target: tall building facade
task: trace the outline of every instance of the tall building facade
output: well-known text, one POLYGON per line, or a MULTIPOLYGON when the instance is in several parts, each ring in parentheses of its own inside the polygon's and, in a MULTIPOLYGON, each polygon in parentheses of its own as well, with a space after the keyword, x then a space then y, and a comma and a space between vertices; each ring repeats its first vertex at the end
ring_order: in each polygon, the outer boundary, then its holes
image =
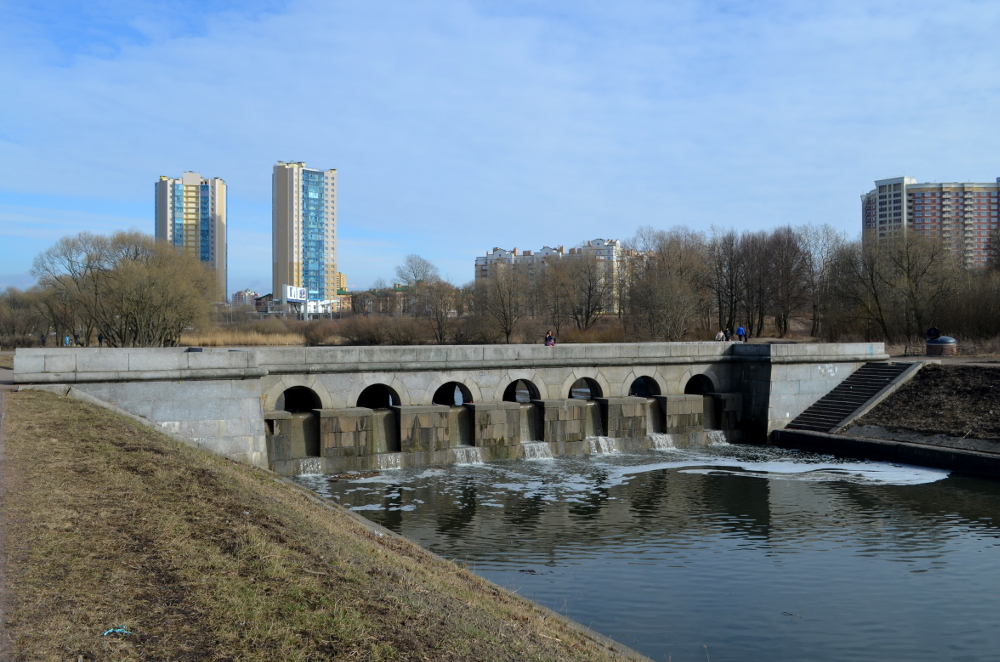
POLYGON ((995 241, 998 230, 998 199, 1000 195, 1000 177, 995 182, 981 183, 919 183, 909 176, 874 181, 876 188, 861 196, 863 225, 865 237, 882 237, 894 232, 912 232, 919 236, 931 237, 944 242, 966 267, 982 267, 996 259, 998 246, 995 241))
POLYGON ((308 300, 331 300, 337 295, 338 285, 342 283, 337 270, 336 169, 323 171, 306 168, 303 162, 278 162, 273 169, 272 194, 272 228, 273 294, 276 300, 283 298, 286 286, 306 289, 308 300))
POLYGON ((218 277, 219 297, 225 297, 228 291, 227 278, 226 182, 219 178, 206 179, 196 172, 186 172, 178 179, 161 176, 155 187, 156 207, 155 234, 156 240, 170 243, 178 251, 195 258, 215 270, 218 277))

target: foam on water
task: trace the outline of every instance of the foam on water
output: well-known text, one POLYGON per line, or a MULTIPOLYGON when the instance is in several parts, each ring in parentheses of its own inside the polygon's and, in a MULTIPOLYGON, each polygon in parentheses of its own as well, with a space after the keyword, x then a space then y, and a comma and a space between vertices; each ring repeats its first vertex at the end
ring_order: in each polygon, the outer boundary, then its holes
POLYGON ((521 442, 524 460, 552 460, 554 458, 548 443, 537 441, 521 442))
POLYGON ((586 440, 589 446, 590 453, 617 453, 621 451, 617 440, 609 437, 588 437, 586 440))
POLYGON ((451 449, 455 456, 456 464, 483 464, 484 460, 482 454, 482 448, 472 446, 470 447, 456 447, 451 449))

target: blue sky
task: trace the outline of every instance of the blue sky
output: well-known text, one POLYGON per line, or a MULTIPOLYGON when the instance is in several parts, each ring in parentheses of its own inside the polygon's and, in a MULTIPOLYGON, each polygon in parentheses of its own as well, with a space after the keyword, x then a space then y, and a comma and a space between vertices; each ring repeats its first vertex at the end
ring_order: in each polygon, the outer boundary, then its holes
POLYGON ((61 236, 85 230, 153 229, 153 185, 158 177, 192 170, 226 179, 229 189, 229 289, 270 290, 270 172, 277 160, 305 161, 310 167, 339 169, 339 262, 353 290, 390 275, 407 253, 424 255, 457 285, 472 279, 474 258, 497 246, 533 249, 599 237, 628 238, 642 225, 761 229, 783 224, 828 223, 853 235, 860 229, 859 197, 877 178, 908 175, 923 181, 991 181, 1000 175, 1000 38, 1000 2, 732 2, 472 2, 457 0, 357 3, 332 0, 119 2, 0 1, 0 285, 29 285, 31 258, 61 236))

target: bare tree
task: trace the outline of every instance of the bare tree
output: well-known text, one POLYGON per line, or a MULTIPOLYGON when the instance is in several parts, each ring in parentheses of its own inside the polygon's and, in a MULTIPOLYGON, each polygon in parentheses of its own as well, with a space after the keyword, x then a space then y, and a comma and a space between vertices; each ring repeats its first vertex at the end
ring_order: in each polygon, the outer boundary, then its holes
POLYGON ((38 277, 42 289, 50 294, 41 298, 41 304, 53 321, 65 318, 71 312, 73 316, 73 331, 81 324, 87 338, 95 328, 102 332, 109 346, 153 346, 176 345, 185 327, 207 321, 211 301, 219 298, 215 277, 196 260, 176 252, 171 246, 155 243, 152 237, 136 232, 119 232, 107 238, 86 233, 63 239, 36 258, 32 273, 38 277))
POLYGON ((484 282, 478 284, 478 295, 482 302, 482 308, 503 335, 509 345, 516 324, 524 315, 524 296, 527 289, 527 279, 513 266, 498 262, 491 277, 484 282))
POLYGON ((397 266, 395 270, 396 276, 400 283, 407 285, 412 286, 420 282, 429 282, 439 279, 438 270, 434 265, 425 259, 415 254, 411 254, 406 256, 402 265, 397 266))
POLYGON ((572 288, 572 302, 571 315, 578 329, 583 330, 591 328, 605 309, 610 289, 608 267, 594 256, 584 255, 567 259, 572 288))
POLYGON ((766 248, 767 258, 770 263, 769 275, 770 279, 771 306, 778 335, 783 338, 788 334, 791 317, 805 306, 808 300, 808 291, 807 276, 809 264, 809 257, 802 245, 800 236, 789 226, 775 229, 768 238, 766 248))
POLYGON ((810 335, 816 337, 821 334, 823 317, 826 307, 830 302, 832 295, 830 288, 837 252, 846 242, 845 236, 827 224, 820 226, 801 226, 797 230, 807 257, 805 276, 811 319, 810 335))

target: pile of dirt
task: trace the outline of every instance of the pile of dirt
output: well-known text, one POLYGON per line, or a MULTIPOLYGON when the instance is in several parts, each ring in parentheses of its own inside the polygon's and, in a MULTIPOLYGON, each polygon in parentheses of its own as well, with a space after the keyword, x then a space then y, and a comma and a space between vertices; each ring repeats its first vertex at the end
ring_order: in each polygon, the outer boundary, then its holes
POLYGON ((1000 440, 1000 368, 956 365, 928 365, 921 369, 915 377, 866 415, 855 421, 855 425, 881 426, 891 430, 911 430, 926 434, 941 434, 959 437, 1000 440))

